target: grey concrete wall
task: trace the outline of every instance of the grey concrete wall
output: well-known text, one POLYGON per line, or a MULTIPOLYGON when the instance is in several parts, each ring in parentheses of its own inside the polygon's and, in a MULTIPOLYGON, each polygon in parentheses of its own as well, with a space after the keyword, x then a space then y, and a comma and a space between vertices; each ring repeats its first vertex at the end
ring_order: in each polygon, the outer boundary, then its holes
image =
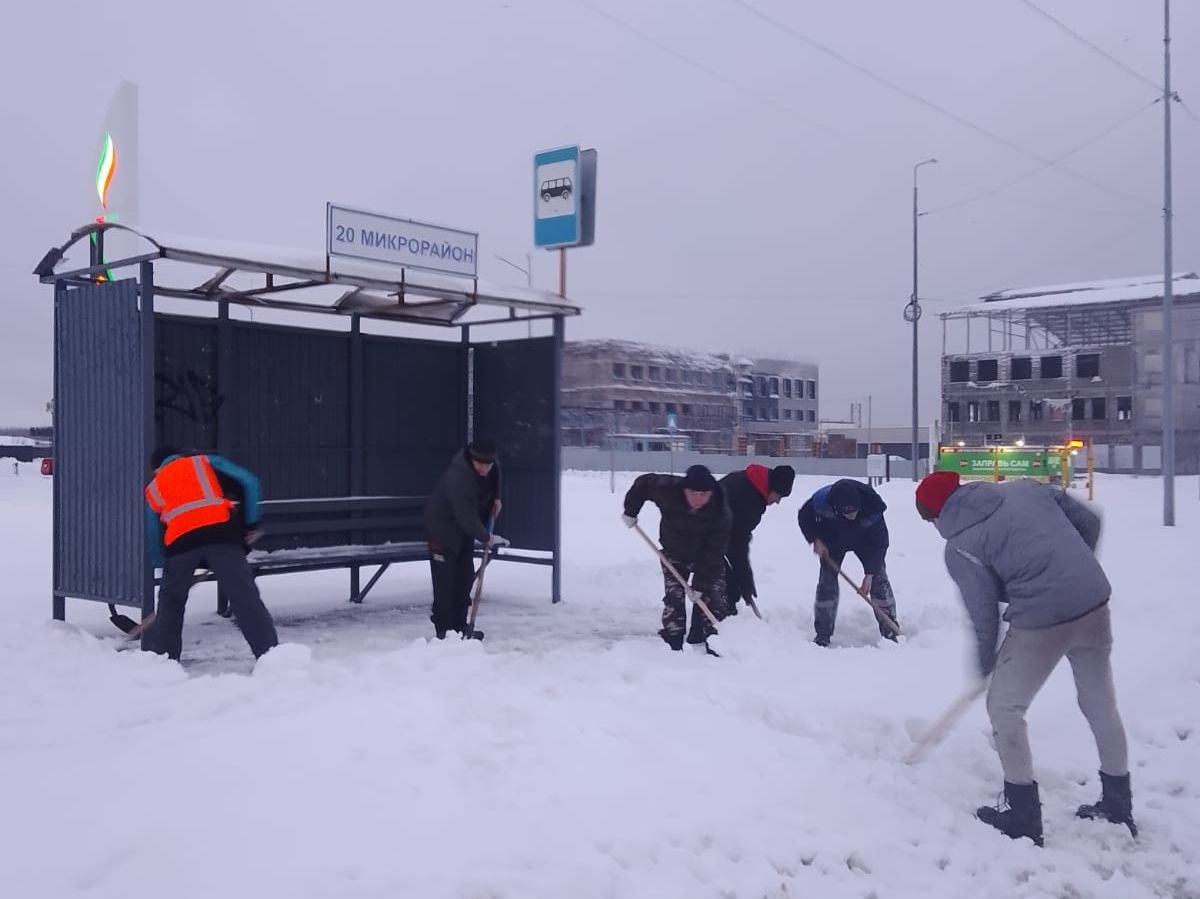
MULTIPOLYGON (((866 478, 866 459, 831 459, 808 457, 785 458, 781 457, 738 456, 692 452, 682 453, 619 451, 613 454, 606 450, 588 447, 564 447, 562 460, 563 470, 649 472, 670 472, 681 473, 692 464, 703 464, 719 476, 755 463, 771 467, 782 464, 789 464, 801 475, 866 478)), ((892 461, 891 476, 896 479, 911 478, 911 467, 907 461, 892 461)))

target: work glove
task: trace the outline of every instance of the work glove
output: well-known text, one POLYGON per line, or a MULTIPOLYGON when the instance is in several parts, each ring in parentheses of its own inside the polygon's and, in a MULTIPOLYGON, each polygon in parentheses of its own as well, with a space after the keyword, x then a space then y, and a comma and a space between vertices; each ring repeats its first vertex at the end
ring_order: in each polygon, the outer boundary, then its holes
POLYGON ((621 520, 627 528, 632 528, 637 525, 638 521, 637 516, 632 516, 625 514, 621 514, 621 520))

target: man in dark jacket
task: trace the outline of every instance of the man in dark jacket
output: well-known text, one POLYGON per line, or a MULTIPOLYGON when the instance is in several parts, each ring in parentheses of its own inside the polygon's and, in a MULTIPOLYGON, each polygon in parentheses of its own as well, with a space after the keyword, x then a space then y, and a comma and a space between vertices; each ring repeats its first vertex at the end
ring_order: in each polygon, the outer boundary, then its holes
POLYGON ((455 456, 433 489, 425 515, 425 525, 428 536, 433 594, 431 618, 437 639, 444 639, 447 631, 454 631, 469 639, 483 639, 483 631, 473 630, 467 625, 474 579, 474 541, 492 547, 494 539, 489 527, 501 510, 500 493, 500 474, 495 443, 480 437, 455 456))
MULTIPOLYGON (((661 512, 660 541, 664 553, 684 579, 692 575, 692 586, 702 597, 716 619, 720 620, 725 615, 724 576, 724 556, 730 533, 731 517, 724 493, 709 470, 704 465, 692 465, 682 477, 663 474, 644 474, 637 478, 625 496, 622 520, 630 528, 637 524, 637 517, 645 501, 653 502, 661 512)), ((661 637, 674 651, 682 650, 687 626, 686 598, 684 589, 664 564, 662 568, 665 587, 661 637)), ((691 625, 687 632, 687 643, 706 649, 707 638, 715 632, 699 608, 693 607, 691 625)))
POLYGON ((961 486, 956 472, 935 472, 920 482, 916 494, 918 512, 946 538, 945 562, 959 588, 976 633, 979 673, 992 678, 987 697, 987 708, 1004 774, 1007 809, 979 808, 977 817, 1013 838, 1028 837, 1041 846, 1043 837, 1040 799, 1034 775, 1025 711, 1060 660, 1066 656, 1074 675, 1079 705, 1093 732, 1100 760, 1101 800, 1078 808, 1077 816, 1125 824, 1135 836, 1126 737, 1116 703, 1111 664, 1110 585, 1094 554, 1100 535, 1100 518, 1061 490, 1029 480, 1000 484, 979 482, 961 486), (997 652, 1001 616, 1011 624, 997 652))
MULTIPOLYGON (((834 630, 839 600, 839 576, 834 566, 840 567, 846 554, 851 551, 859 558, 864 570, 864 578, 858 591, 898 623, 896 604, 886 569, 885 558, 890 542, 884 515, 886 505, 873 488, 854 480, 843 479, 817 490, 798 512, 798 523, 803 535, 821 561, 814 609, 815 643, 828 647, 834 630)), ((879 626, 881 635, 895 642, 897 635, 880 617, 879 626)))
POLYGON ((152 461, 156 473, 145 489, 147 531, 151 560, 164 569, 155 617, 144 632, 147 649, 180 660, 185 607, 197 568, 211 568, 221 593, 228 598, 236 623, 257 659, 279 643, 273 620, 261 597, 245 555, 256 538, 259 519, 259 482, 253 474, 218 455, 162 449, 156 452, 152 461))
POLYGON ((718 482, 725 494, 732 516, 730 539, 726 551, 726 593, 728 614, 737 615, 737 601, 741 599, 751 606, 755 605, 757 591, 749 556, 749 549, 753 533, 768 506, 779 503, 781 499, 790 495, 795 475, 794 468, 785 464, 769 470, 763 465, 752 464, 742 471, 731 472, 718 482))

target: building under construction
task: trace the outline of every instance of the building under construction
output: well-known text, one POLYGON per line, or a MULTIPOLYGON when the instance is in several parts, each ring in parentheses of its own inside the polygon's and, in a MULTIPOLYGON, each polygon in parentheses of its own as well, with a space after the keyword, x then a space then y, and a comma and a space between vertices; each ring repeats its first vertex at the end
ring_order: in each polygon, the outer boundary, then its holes
MULTIPOLYGON (((1131 472, 1160 470, 1163 420, 1162 276, 1152 276, 1004 291, 984 296, 980 302, 941 315, 943 330, 942 377, 942 442, 971 445, 1027 443, 1053 445, 1078 437, 1092 443, 1098 470, 1131 472)), ((1200 455, 1200 277, 1191 272, 1174 277, 1173 339, 1177 472, 1196 472, 1200 455)))
POLYGON ((714 354, 615 340, 570 341, 564 346, 561 408, 564 446, 608 446, 608 435, 683 435, 697 450, 779 455, 811 453, 818 426, 818 367, 814 363, 777 359, 752 359, 734 355, 714 354))

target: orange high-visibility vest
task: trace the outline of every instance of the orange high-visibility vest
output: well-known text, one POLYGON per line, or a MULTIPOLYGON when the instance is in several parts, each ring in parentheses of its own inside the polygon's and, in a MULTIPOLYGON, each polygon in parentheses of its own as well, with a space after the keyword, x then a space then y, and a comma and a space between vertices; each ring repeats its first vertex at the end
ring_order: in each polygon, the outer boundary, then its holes
POLYGON ((147 501, 166 527, 164 542, 168 546, 185 534, 203 527, 224 523, 230 520, 233 503, 224 497, 217 477, 206 455, 197 455, 175 459, 159 469, 145 491, 147 501))

